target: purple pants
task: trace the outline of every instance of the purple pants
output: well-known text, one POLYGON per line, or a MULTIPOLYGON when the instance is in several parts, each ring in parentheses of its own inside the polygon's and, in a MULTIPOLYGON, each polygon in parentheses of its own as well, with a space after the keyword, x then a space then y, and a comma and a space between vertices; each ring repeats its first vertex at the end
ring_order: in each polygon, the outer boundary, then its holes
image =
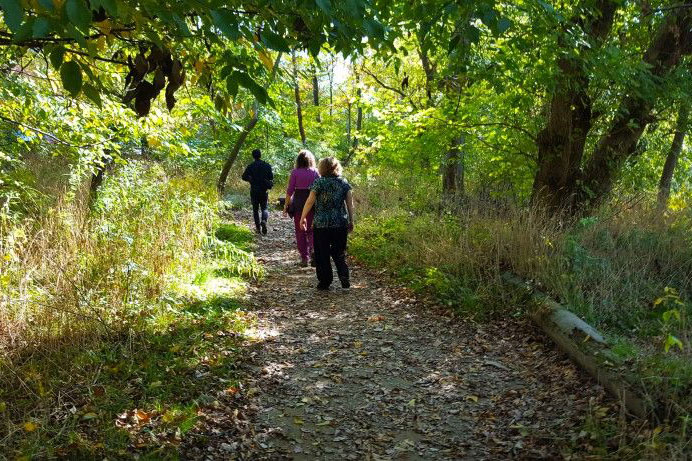
POLYGON ((311 210, 307 217, 307 231, 304 231, 300 226, 301 213, 297 213, 294 215, 294 219, 296 239, 297 246, 302 260, 307 260, 313 251, 313 231, 312 227, 313 221, 314 211, 311 210))

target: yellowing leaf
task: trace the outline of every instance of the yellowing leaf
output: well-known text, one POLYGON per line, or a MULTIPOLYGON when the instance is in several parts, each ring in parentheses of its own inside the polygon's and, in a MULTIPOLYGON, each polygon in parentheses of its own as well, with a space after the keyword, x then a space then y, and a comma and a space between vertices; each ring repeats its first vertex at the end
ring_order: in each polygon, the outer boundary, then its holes
POLYGON ((272 59, 269 53, 265 50, 260 50, 259 49, 258 54, 260 60, 266 68, 270 71, 274 70, 273 69, 274 64, 272 59))
POLYGON ((111 19, 106 19, 106 20, 96 23, 96 25, 103 34, 108 35, 111 33, 112 28, 112 24, 110 20, 111 19))
POLYGON ((95 413, 93 412, 89 412, 85 414, 82 417, 83 420, 89 420, 97 418, 99 416, 95 413))
POLYGON ((30 422, 30 421, 24 423, 23 427, 26 432, 31 432, 35 431, 38 427, 34 422, 30 422))
POLYGON ((295 425, 300 425, 304 424, 304 422, 301 418, 297 417, 294 417, 293 421, 295 425))
POLYGON ((466 395, 466 400, 469 400, 475 402, 473 403, 478 402, 478 396, 472 395, 468 395, 467 397, 466 395))
POLYGON ((0 402, 0 412, 2 412, 6 411, 7 406, 5 402, 0 402))

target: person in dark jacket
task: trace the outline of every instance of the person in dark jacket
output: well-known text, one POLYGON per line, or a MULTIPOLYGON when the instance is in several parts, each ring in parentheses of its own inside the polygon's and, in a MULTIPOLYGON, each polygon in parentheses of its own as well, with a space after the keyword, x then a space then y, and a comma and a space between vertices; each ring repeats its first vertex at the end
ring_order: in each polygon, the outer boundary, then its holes
POLYGON ((261 152, 258 148, 252 151, 252 155, 255 160, 247 167, 242 175, 242 179, 250 183, 250 194, 253 210, 253 215, 257 233, 261 231, 262 235, 267 233, 268 208, 268 190, 273 187, 273 174, 271 165, 261 159, 261 152), (261 207, 261 220, 259 212, 261 207))

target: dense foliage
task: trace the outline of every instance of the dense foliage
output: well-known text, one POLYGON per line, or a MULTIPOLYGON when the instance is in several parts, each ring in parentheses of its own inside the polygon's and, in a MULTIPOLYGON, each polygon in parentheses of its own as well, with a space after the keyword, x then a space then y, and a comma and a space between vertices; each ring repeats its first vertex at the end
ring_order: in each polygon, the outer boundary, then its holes
MULTIPOLYGON (((0 414, 6 401, 23 401, 8 417, 4 442, 28 438, 18 450, 43 455, 42 441, 68 446, 59 428, 21 430, 26 421, 45 424, 64 377, 35 375, 42 358, 24 359, 47 344, 67 345, 76 334, 84 344, 121 340, 133 331, 160 332, 192 304, 203 303, 219 284, 230 291, 261 272, 247 248, 247 234, 227 226, 211 237, 218 209, 238 200, 238 172, 256 146, 274 166, 279 185, 289 172, 297 150, 307 146, 317 157, 336 156, 347 166, 346 174, 354 184, 359 215, 352 250, 361 261, 383 268, 463 314, 481 318, 523 314, 498 281, 509 270, 533 282, 605 332, 618 354, 610 360, 648 375, 644 388, 657 398, 671 397, 677 409, 664 431, 670 435, 690 411, 692 280, 689 228, 692 222, 692 161, 687 134, 692 83, 692 6, 672 1, 596 0, 540 1, 244 0, 230 1, 0 0, 0 353, 18 380, 30 383, 32 396, 0 392, 0 414)), ((211 331, 219 322, 245 321, 211 303, 181 328, 181 336, 199 322, 211 331)), ((75 438, 85 423, 78 414, 69 430, 75 438)), ((91 357, 87 370, 107 352, 97 347, 91 357)), ((170 409, 188 417, 194 409, 170 409)), ((148 339, 138 338, 138 347, 149 347, 148 339)), ((167 348, 174 339, 157 337, 167 348)))

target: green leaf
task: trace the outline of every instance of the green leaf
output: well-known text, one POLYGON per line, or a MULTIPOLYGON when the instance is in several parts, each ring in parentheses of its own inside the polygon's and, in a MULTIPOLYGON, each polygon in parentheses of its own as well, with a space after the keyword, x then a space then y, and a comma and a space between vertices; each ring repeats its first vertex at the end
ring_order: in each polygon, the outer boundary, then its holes
POLYGON ((664 346, 665 352, 667 353, 672 346, 677 346, 681 351, 684 350, 683 344, 681 340, 674 336, 669 334, 666 339, 664 346))
POLYGON ((331 14, 332 5, 331 4, 330 0, 316 0, 316 2, 317 6, 321 9, 327 14, 331 14))
POLYGON ((229 95, 233 97, 237 96, 238 88, 238 81, 236 77, 237 72, 233 72, 232 74, 227 77, 226 82, 227 90, 229 95))
POLYGON ((49 21, 46 18, 40 17, 35 20, 33 27, 33 38, 41 38, 47 36, 51 26, 49 21))
POLYGON ((109 15, 113 16, 117 16, 118 11, 117 4, 115 0, 91 0, 91 4, 96 11, 99 7, 103 7, 109 15))
POLYGON ((77 96, 81 90, 82 86, 82 72, 80 67, 76 61, 68 61, 63 63, 60 69, 60 73, 63 86, 73 97, 77 96))
POLYGON ((69 21, 77 27, 84 30, 88 29, 92 18, 92 14, 85 1, 83 0, 67 0, 65 7, 69 21))
POLYGON ((222 9, 218 10, 211 10, 210 13, 213 23, 225 36, 232 40, 236 40, 239 38, 240 34, 236 17, 232 12, 226 9, 222 9))
POLYGON ((240 85, 241 85, 250 91, 257 99, 261 104, 266 104, 269 98, 267 92, 263 87, 258 84, 247 74, 243 72, 234 71, 233 75, 240 85))
POLYGON ((85 83, 82 88, 84 95, 93 102, 100 108, 102 108, 102 101, 100 95, 100 93, 95 87, 88 83, 85 83))
POLYGON ((19 0, 0 0, 0 8, 2 8, 5 22, 11 31, 14 32, 18 31, 22 23, 24 16, 24 11, 19 0))
POLYGON ((172 16, 178 30, 181 35, 186 37, 191 36, 191 33, 188 26, 186 22, 181 16, 176 13, 175 12, 172 16))
POLYGON ((25 20, 20 27, 16 32, 13 38, 14 42, 21 42, 28 39, 32 37, 34 23, 36 18, 30 17, 25 20))
POLYGON ((370 19, 366 19, 363 23, 369 37, 373 38, 382 39, 384 38, 384 28, 380 22, 370 19))
POLYGON ((262 42, 268 47, 277 51, 286 52, 290 51, 288 44, 284 38, 277 34, 269 30, 263 30, 261 33, 262 42))
POLYGON ((61 65, 62 65, 65 52, 66 51, 64 47, 60 45, 58 45, 51 51, 50 56, 50 61, 52 65, 56 70, 60 69, 61 65))

